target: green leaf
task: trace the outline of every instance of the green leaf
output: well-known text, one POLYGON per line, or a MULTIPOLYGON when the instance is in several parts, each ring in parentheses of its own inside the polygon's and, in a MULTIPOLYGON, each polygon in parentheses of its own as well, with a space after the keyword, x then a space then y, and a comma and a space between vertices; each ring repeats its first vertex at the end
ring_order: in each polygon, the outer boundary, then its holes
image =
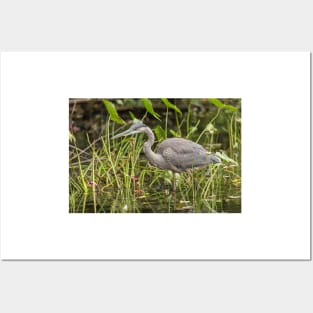
POLYGON ((180 134, 179 133, 174 131, 175 130, 170 130, 169 132, 175 137, 180 137, 180 134))
POLYGON ((157 125, 154 129, 155 135, 156 133, 157 141, 161 141, 165 139, 166 139, 166 137, 165 130, 159 125, 157 125))
POLYGON ((161 98, 162 102, 169 108, 174 110, 181 115, 182 115, 182 112, 181 111, 176 105, 172 104, 169 100, 165 98, 161 98))
POLYGON ((147 111, 153 116, 160 121, 161 121, 159 117, 160 117, 160 115, 154 111, 152 103, 149 99, 143 98, 141 100, 143 103, 147 111))
POLYGON ((209 98, 208 100, 214 105, 218 108, 223 109, 229 110, 235 112, 239 111, 238 110, 237 108, 231 105, 226 105, 224 104, 219 100, 215 98, 209 98))
POLYGON ((111 120, 119 124, 125 124, 125 121, 122 120, 118 114, 117 109, 116 111, 115 105, 111 102, 107 100, 103 99, 103 102, 110 116, 111 120))
POLYGON ((135 120, 136 118, 134 114, 130 111, 128 112, 132 120, 135 120))

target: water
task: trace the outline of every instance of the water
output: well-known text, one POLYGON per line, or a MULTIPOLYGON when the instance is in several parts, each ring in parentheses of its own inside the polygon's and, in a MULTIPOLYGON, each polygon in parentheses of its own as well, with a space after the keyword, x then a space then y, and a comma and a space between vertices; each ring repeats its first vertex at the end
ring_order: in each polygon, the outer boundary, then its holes
POLYGON ((87 194, 82 193, 75 196, 76 200, 76 208, 71 207, 71 213, 241 213, 241 196, 239 187, 232 188, 229 192, 222 192, 218 197, 214 194, 206 198, 201 198, 196 194, 188 194, 183 191, 171 192, 171 186, 162 190, 149 189, 147 190, 130 191, 127 195, 120 191, 112 189, 108 189, 104 191, 97 191, 94 198, 92 194, 87 194))

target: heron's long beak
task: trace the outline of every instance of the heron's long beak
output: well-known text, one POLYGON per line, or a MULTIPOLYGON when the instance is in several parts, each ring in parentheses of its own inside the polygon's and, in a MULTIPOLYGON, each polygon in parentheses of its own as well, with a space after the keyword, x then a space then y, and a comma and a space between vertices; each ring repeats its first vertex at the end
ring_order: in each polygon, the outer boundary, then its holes
POLYGON ((123 136, 126 136, 134 134, 135 132, 130 130, 129 128, 128 130, 127 130, 112 137, 111 138, 111 139, 115 139, 123 136))

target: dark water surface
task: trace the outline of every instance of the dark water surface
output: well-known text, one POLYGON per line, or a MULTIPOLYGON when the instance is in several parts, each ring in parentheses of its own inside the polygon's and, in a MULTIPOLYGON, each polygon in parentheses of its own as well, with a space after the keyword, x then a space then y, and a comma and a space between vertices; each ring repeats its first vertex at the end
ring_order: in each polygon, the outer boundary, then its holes
POLYGON ((86 195, 84 194, 76 195, 77 208, 72 208, 72 213, 241 213, 241 193, 240 188, 233 188, 230 193, 221 194, 218 199, 213 195, 206 199, 201 199, 197 198, 197 194, 193 195, 189 195, 182 192, 173 193, 170 188, 160 191, 150 190, 136 194, 128 195, 115 190, 110 190, 103 192, 96 192, 95 198, 90 194, 86 195))

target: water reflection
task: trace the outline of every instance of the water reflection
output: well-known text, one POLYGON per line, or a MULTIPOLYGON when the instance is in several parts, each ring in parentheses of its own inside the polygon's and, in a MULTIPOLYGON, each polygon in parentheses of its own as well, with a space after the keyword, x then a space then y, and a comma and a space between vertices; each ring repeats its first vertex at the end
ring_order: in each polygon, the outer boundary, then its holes
POLYGON ((241 213, 241 203, 240 188, 236 188, 231 190, 231 195, 228 194, 212 195, 204 199, 199 199, 194 195, 183 192, 172 193, 169 189, 161 190, 163 191, 147 190, 141 194, 135 194, 131 191, 126 193, 121 191, 110 189, 96 193, 95 197, 89 194, 80 193, 75 195, 75 204, 70 202, 70 212, 73 213, 241 213))

